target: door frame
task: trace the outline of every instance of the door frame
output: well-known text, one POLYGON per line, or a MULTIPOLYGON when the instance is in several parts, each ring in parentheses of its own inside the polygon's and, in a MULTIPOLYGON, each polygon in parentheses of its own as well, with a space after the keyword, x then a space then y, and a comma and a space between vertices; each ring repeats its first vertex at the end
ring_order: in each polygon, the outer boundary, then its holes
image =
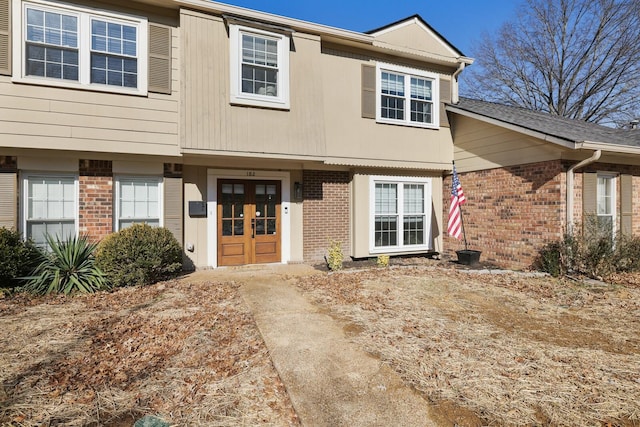
POLYGON ((290 182, 290 172, 284 171, 276 171, 219 169, 208 169, 207 172, 207 251, 207 259, 209 267, 218 268, 217 253, 218 242, 217 227, 217 195, 218 180, 223 179, 246 180, 261 180, 280 181, 281 187, 281 210, 280 214, 281 220, 281 263, 286 264, 291 260, 291 205, 290 182))

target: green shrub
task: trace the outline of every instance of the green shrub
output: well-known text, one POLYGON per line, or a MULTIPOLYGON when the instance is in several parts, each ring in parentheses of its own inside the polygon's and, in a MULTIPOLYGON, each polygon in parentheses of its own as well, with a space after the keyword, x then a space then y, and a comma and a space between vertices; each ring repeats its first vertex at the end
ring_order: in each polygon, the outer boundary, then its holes
POLYGON ((177 275, 182 270, 182 250, 180 245, 173 235, 168 229, 160 227, 152 227, 146 224, 134 224, 134 225, 108 236, 100 243, 96 256, 97 264, 105 273, 111 283, 116 287, 142 285, 148 285, 177 275))
POLYGON ((91 293, 99 290, 108 288, 108 283, 104 274, 95 264, 93 253, 97 245, 89 241, 87 236, 73 237, 67 240, 62 241, 57 237, 55 239, 47 234, 46 238, 51 252, 41 253, 40 262, 30 275, 31 276, 23 278, 28 281, 22 289, 28 292, 40 295, 58 293, 70 294, 76 292, 91 293))
POLYGON ((326 259, 328 267, 331 271, 336 271, 342 269, 343 265, 343 257, 342 246, 340 241, 331 240, 329 246, 327 259, 326 259))
POLYGON ((0 230, 0 287, 14 287, 21 283, 17 278, 27 275, 35 266, 39 258, 40 252, 31 240, 23 240, 19 232, 2 227, 0 230))

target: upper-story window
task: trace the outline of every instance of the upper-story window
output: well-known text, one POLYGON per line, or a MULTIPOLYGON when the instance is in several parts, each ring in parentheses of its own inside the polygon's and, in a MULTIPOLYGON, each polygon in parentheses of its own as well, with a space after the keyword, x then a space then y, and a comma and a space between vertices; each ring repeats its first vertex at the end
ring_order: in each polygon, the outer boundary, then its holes
POLYGON ((424 127, 438 127, 439 119, 438 78, 436 74, 421 70, 387 64, 377 64, 376 95, 376 118, 378 122, 424 127))
POLYGON ((146 59, 147 43, 147 20, 143 18, 100 11, 51 2, 30 2, 22 4, 22 33, 14 39, 21 44, 15 51, 17 59, 14 63, 20 68, 14 75, 14 79, 27 82, 70 87, 84 87, 97 90, 145 94, 147 89, 147 63, 146 59))
POLYGON ((257 29, 230 24, 231 102, 234 103, 264 107, 289 109, 289 37, 283 34, 273 33, 257 29))

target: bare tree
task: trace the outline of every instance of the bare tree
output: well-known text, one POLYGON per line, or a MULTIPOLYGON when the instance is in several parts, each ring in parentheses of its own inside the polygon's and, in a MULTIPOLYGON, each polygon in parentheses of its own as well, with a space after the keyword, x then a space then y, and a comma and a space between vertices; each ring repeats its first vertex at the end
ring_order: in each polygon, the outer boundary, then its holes
POLYGON ((633 118, 637 118, 640 112, 640 0, 526 0, 521 6, 515 21, 505 23, 495 36, 484 35, 480 44, 476 45, 473 53, 477 61, 462 81, 462 93, 469 97, 505 103, 576 119, 609 125, 627 123, 633 118))

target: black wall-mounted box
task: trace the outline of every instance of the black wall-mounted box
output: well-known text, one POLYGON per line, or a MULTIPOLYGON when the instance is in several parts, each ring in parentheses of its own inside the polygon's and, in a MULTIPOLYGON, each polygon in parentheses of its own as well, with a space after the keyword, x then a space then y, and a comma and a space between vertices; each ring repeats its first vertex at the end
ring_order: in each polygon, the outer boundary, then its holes
POLYGON ((203 201, 190 201, 188 202, 189 210, 189 216, 192 217, 206 217, 207 215, 207 203, 203 201))

